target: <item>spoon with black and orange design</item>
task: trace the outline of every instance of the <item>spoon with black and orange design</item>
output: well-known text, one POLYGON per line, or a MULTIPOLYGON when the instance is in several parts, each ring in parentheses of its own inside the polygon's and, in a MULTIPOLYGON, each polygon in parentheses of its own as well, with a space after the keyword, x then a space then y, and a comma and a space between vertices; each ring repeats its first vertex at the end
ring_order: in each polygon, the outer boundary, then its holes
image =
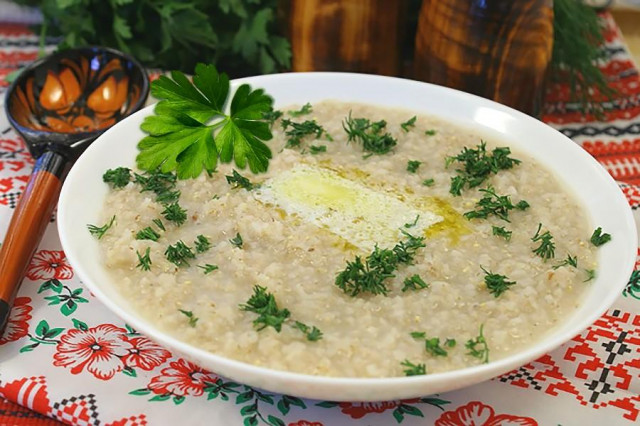
MULTIPOLYGON (((0 334, 5 327, 15 295, 24 277, 29 263, 43 235, 57 201, 62 184, 72 164, 88 145, 112 125, 141 108, 145 103, 149 90, 148 77, 143 67, 133 58, 119 51, 102 47, 88 47, 60 51, 37 61, 24 69, 8 90, 4 105, 9 122, 23 138, 36 162, 29 181, 16 207, 0 250, 0 334)), ((78 200, 78 208, 82 208, 82 200, 78 200)))

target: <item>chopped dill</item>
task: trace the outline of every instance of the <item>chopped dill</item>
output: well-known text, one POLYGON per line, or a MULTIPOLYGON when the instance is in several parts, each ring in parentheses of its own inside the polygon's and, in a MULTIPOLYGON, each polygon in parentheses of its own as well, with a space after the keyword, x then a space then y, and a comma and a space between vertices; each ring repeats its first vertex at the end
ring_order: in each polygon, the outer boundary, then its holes
POLYGON ((429 284, 424 281, 418 274, 414 274, 413 276, 405 278, 403 282, 404 285, 401 291, 404 292, 410 290, 417 290, 429 288, 429 284))
POLYGON ((166 220, 173 222, 178 226, 182 225, 186 220, 187 216, 186 215, 186 210, 182 209, 178 202, 174 202, 174 203, 166 205, 164 210, 160 213, 164 216, 166 220))
POLYGON ((115 221, 116 217, 117 216, 113 215, 109 222, 104 225, 100 227, 96 226, 97 225, 88 224, 87 227, 91 235, 92 235, 98 238, 96 239, 101 239, 110 228, 111 228, 115 221))
POLYGON ((229 240, 230 243, 234 246, 240 249, 244 248, 243 247, 243 241, 242 237, 238 232, 235 237, 229 240))
POLYGON ((258 331, 268 327, 273 327, 277 332, 281 331, 282 324, 289 318, 290 312, 286 309, 279 309, 277 303, 273 294, 267 292, 267 288, 257 285, 253 289, 253 293, 246 303, 239 306, 241 310, 255 313, 259 316, 252 322, 258 331))
POLYGON ((485 194, 476 204, 475 210, 470 211, 463 214, 466 219, 487 219, 490 215, 494 215, 507 222, 510 222, 509 217, 509 212, 515 208, 524 209, 528 207, 528 203, 521 201, 515 207, 508 195, 497 195, 493 187, 489 185, 486 189, 480 189, 479 191, 485 194))
POLYGON ((318 328, 314 326, 310 327, 302 322, 296 321, 293 327, 303 332, 308 340, 313 342, 322 339, 323 334, 318 328))
POLYGON ((290 110, 289 109, 288 114, 294 117, 299 117, 303 115, 310 114, 313 110, 312 105, 309 103, 304 104, 299 110, 290 110))
POLYGON ((419 213, 414 220, 413 222, 404 224, 404 228, 410 228, 416 226, 417 223, 420 217, 419 213))
POLYGON ((152 221, 160 230, 165 231, 165 228, 161 220, 157 218, 155 219, 152 220, 152 221))
POLYGON ((204 274, 208 274, 214 271, 219 269, 219 268, 217 265, 207 264, 204 265, 198 265, 198 267, 204 270, 204 274))
POLYGON ((558 264, 554 266, 553 267, 554 270, 564 266, 571 266, 575 268, 577 268, 578 264, 578 260, 577 256, 572 256, 569 254, 567 254, 567 258, 558 264))
POLYGON ((506 276, 504 275, 495 274, 487 270, 480 266, 485 273, 484 282, 490 293, 494 295, 496 298, 503 294, 509 287, 517 283, 514 281, 508 281, 506 276))
POLYGON ((156 201, 163 203, 170 203, 177 202, 180 196, 180 191, 175 189, 177 180, 176 174, 170 172, 164 173, 158 170, 151 172, 146 172, 143 174, 134 173, 134 182, 142 187, 140 192, 150 191, 156 193, 156 201))
POLYGON ((323 153, 327 151, 327 149, 326 145, 314 146, 313 145, 309 147, 310 152, 312 155, 316 155, 320 153, 323 153))
POLYGON ((503 238, 507 241, 510 241, 512 235, 512 231, 506 230, 504 226, 502 227, 492 226, 492 233, 494 236, 498 236, 503 238))
POLYGON ((283 119, 281 122, 282 127, 285 132, 285 136, 287 136, 286 148, 300 147, 303 138, 313 135, 317 139, 321 138, 324 133, 330 138, 322 126, 317 124, 316 120, 307 120, 300 123, 294 122, 288 119, 283 119))
POLYGON ((542 226, 541 222, 539 224, 536 233, 531 239, 531 241, 540 243, 540 245, 532 250, 535 254, 542 258, 546 260, 555 257, 555 244, 553 241, 553 237, 548 230, 541 234, 540 233, 542 226))
POLYGON ((130 181, 131 179, 131 169, 123 167, 119 167, 115 169, 110 169, 106 171, 103 175, 103 182, 110 184, 113 189, 125 187, 130 181))
POLYGON ((391 149, 397 145, 397 140, 388 133, 384 131, 386 127, 386 121, 382 120, 372 123, 369 119, 363 118, 352 118, 351 111, 348 116, 343 122, 343 127, 348 136, 348 142, 354 141, 362 143, 363 151, 368 153, 365 157, 375 154, 380 155, 388 153, 391 149))
POLYGON ((135 238, 138 240, 145 240, 158 241, 160 234, 158 233, 150 227, 146 227, 136 233, 135 238))
POLYGON ((144 271, 149 271, 152 263, 150 257, 150 249, 148 246, 145 251, 144 255, 141 255, 137 250, 136 252, 138 259, 139 263, 135 266, 137 267, 144 271))
POLYGON ((196 250, 197 253, 201 253, 205 252, 210 249, 212 245, 211 244, 208 238, 207 238, 203 235, 198 235, 195 242, 194 242, 196 250))
POLYGON ((195 255, 192 249, 188 246, 181 240, 173 245, 168 246, 165 252, 165 256, 167 260, 179 267, 184 266, 189 266, 188 259, 194 259, 195 255))
POLYGON ((436 135, 437 131, 433 129, 430 129, 425 131, 425 135, 429 136, 433 136, 436 135))
POLYGON ((422 184, 429 187, 434 185, 435 184, 435 180, 432 178, 428 178, 430 179, 423 180, 422 184))

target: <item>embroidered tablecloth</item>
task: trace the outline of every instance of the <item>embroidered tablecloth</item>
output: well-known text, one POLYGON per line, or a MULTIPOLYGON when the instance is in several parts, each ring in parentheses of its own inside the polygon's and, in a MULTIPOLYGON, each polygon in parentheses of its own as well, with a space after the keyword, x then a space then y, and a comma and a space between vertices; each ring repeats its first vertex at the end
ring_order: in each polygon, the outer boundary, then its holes
MULTIPOLYGON (((614 306, 584 332, 556 350, 520 368, 489 381, 458 391, 407 400, 370 403, 315 401, 264 392, 225 379, 180 358, 137 333, 93 298, 75 275, 62 250, 53 220, 31 263, 13 309, 7 330, 0 339, 0 396, 33 411, 22 410, 4 400, 0 405, 0 424, 51 424, 36 413, 70 424, 143 425, 175 424, 324 426, 333 425, 490 425, 513 424, 525 425, 630 424, 640 422, 640 271, 635 271, 614 306)), ((621 94, 612 102, 602 102, 605 117, 582 117, 576 105, 567 102, 569 91, 565 84, 550 84, 543 120, 564 133, 598 159, 616 179, 634 211, 640 206, 640 78, 611 17, 604 13, 607 24, 606 40, 609 57, 602 67, 611 85, 621 94)), ((19 195, 24 190, 33 162, 24 144, 8 124, 3 110, 0 114, 0 234, 4 234, 19 195)), ((36 59, 38 39, 22 25, 0 24, 0 78, 36 59)), ((7 83, 0 83, 2 99, 7 83)))

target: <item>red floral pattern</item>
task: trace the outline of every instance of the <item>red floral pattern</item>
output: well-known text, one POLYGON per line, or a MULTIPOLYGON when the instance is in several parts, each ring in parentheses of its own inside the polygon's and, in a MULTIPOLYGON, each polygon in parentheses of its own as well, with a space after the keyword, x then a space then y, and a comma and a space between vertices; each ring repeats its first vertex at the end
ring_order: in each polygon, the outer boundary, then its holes
POLYGON ((171 353, 156 343, 145 337, 135 337, 127 339, 131 346, 128 351, 130 352, 121 359, 127 367, 138 367, 147 371, 154 369, 162 364, 171 357, 171 353))
POLYGON ((32 308, 29 304, 32 300, 28 297, 19 297, 15 299, 4 333, 0 338, 0 345, 21 339, 23 337, 27 336, 28 332, 28 321, 32 318, 30 314, 32 308))
POLYGON ((435 423, 435 426, 507 426, 511 425, 532 426, 537 426, 538 424, 535 420, 529 417, 525 417, 505 414, 496 415, 494 409, 490 406, 478 401, 473 401, 452 411, 448 411, 442 414, 435 423))
POLYGON ((419 399, 409 399, 411 400, 393 401, 367 402, 344 402, 339 404, 342 412, 354 419, 359 419, 370 413, 381 413, 388 410, 394 409, 403 403, 412 403, 419 402, 419 399))
POLYGON ((87 330, 73 329, 67 331, 61 338, 57 346, 57 351, 54 355, 54 366, 71 367, 71 374, 79 374, 85 368, 98 379, 108 380, 124 368, 124 364, 120 358, 131 354, 132 345, 126 338, 126 330, 111 324, 103 324, 87 330))
POLYGON ((201 396, 207 383, 213 383, 217 380, 217 376, 183 359, 177 361, 171 362, 169 367, 162 370, 161 375, 153 378, 147 387, 153 392, 160 395, 169 394, 177 396, 201 396))
POLYGON ((65 280, 71 279, 74 274, 71 266, 67 263, 66 256, 63 251, 59 251, 39 250, 33 257, 26 273, 26 277, 33 281, 38 280, 48 280, 52 279, 65 280))

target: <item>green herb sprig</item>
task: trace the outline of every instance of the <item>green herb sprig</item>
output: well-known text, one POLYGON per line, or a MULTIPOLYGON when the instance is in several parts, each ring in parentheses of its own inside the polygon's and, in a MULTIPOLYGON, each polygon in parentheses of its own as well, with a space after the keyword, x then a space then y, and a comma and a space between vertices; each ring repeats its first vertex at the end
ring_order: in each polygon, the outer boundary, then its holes
POLYGON ((115 169, 110 169, 106 171, 103 175, 103 182, 108 183, 113 188, 121 188, 127 185, 131 180, 131 169, 124 167, 119 167, 115 169))
POLYGON ((498 195, 492 186, 489 186, 485 189, 480 189, 479 191, 485 194, 476 204, 475 210, 464 213, 463 216, 468 219, 487 219, 491 214, 509 223, 509 212, 514 209, 524 210, 530 206, 526 201, 522 200, 515 205, 511 201, 510 196, 506 195, 498 195))
POLYGON ((416 173, 422 162, 415 160, 409 160, 407 164, 407 171, 410 173, 416 173))
POLYGON ((300 123, 292 121, 288 119, 284 119, 280 122, 287 138, 286 148, 301 147, 302 140, 308 136, 314 136, 315 140, 321 138, 324 133, 329 138, 330 138, 322 126, 318 124, 315 120, 307 120, 300 123))
POLYGON ((187 218, 186 211, 179 205, 178 201, 165 206, 165 209, 161 213, 165 218, 167 220, 173 222, 178 226, 183 225, 187 218))
POLYGON ((149 227, 146 227, 136 233, 135 238, 135 239, 140 240, 147 240, 156 241, 160 238, 160 234, 156 232, 153 228, 149 227))
POLYGON ((416 119, 417 121, 417 116, 414 116, 405 122, 401 123, 401 127, 404 132, 409 132, 411 128, 415 127, 416 119))
POLYGON ((99 227, 95 225, 89 224, 88 223, 87 227, 91 235, 95 236, 97 239, 101 239, 105 234, 113 225, 117 216, 113 215, 109 222, 104 225, 99 227))
POLYGON ((483 330, 484 324, 481 324, 478 336, 472 339, 470 339, 466 342, 465 346, 469 351, 467 354, 474 357, 480 359, 484 363, 489 363, 489 348, 486 339, 483 334, 483 330))
POLYGON ((426 375, 426 364, 413 364, 410 360, 405 359, 401 364, 401 366, 405 367, 403 371, 405 376, 409 376, 426 375))
POLYGON ((167 260, 179 267, 185 266, 189 266, 188 259, 194 259, 195 255, 191 247, 187 246, 181 239, 173 245, 168 246, 165 252, 165 256, 167 260))
POLYGON ((348 136, 348 142, 355 141, 361 143, 363 150, 367 153, 366 157, 374 154, 379 155, 385 154, 391 151, 391 149, 397 145, 397 140, 385 131, 386 125, 386 120, 381 120, 376 122, 372 122, 366 118, 352 118, 351 111, 348 116, 342 123, 344 129, 348 136))
POLYGON ((553 241, 553 237, 548 230, 541 234, 542 225, 543 224, 539 223, 537 230, 535 234, 530 240, 534 242, 539 242, 539 246, 531 250, 538 256, 545 260, 555 257, 555 244, 553 241))
POLYGON ((603 228, 599 227, 594 230, 594 231, 590 239, 591 243, 597 247, 604 245, 612 239, 611 235, 607 233, 602 233, 602 229, 603 228))
POLYGON ((415 274, 410 277, 405 278, 403 282, 403 287, 400 291, 405 292, 411 290, 415 291, 428 288, 429 284, 424 281, 418 274, 415 274))
POLYGON ((188 318, 188 324, 192 327, 196 327, 197 321, 198 323, 199 318, 194 315, 192 311, 188 311, 180 309, 179 308, 179 312, 180 312, 188 318))
POLYGON ((313 112, 313 108, 311 104, 309 103, 304 104, 299 110, 291 110, 287 113, 293 117, 300 117, 300 116, 309 114, 313 112))
POLYGON ((501 295, 510 287, 517 283, 514 281, 508 281, 508 278, 504 275, 496 274, 486 270, 484 267, 480 266, 482 270, 485 274, 484 278, 484 282, 487 288, 492 295, 497 298, 501 295))
POLYGON ((251 171, 257 173, 266 171, 272 155, 270 149, 264 142, 270 140, 272 136, 268 123, 263 120, 263 115, 272 109, 273 99, 261 89, 253 90, 248 84, 242 84, 235 92, 230 102, 230 114, 224 112, 229 99, 230 82, 227 75, 218 72, 213 65, 197 64, 192 82, 180 71, 172 71, 171 77, 161 76, 151 84, 151 94, 161 101, 155 107, 154 114, 145 118, 140 128, 149 134, 138 143, 139 152, 136 161, 138 168, 149 171, 159 169, 163 172, 176 171, 178 179, 195 178, 205 169, 210 175, 215 170, 218 160, 226 164, 234 160, 237 167, 243 169, 248 164, 251 171))
POLYGON ((510 157, 511 152, 508 147, 501 147, 493 149, 489 154, 486 149, 486 142, 482 141, 475 149, 464 147, 461 153, 455 156, 450 156, 446 158, 445 163, 447 167, 456 162, 460 164, 462 168, 456 169, 457 176, 453 177, 451 183, 450 193, 456 196, 461 195, 461 191, 466 187, 471 188, 479 186, 485 182, 491 174, 495 174, 502 170, 510 169, 515 165, 520 164, 521 161, 510 157))
POLYGON ((136 252, 138 259, 139 263, 135 266, 137 267, 144 271, 149 271, 151 266, 152 262, 150 258, 150 249, 148 246, 145 251, 144 255, 141 255, 137 250, 136 252))
POLYGON ((257 187, 257 185, 255 185, 247 178, 243 176, 234 169, 231 175, 225 175, 227 183, 233 186, 233 188, 243 188, 250 191, 257 187))

